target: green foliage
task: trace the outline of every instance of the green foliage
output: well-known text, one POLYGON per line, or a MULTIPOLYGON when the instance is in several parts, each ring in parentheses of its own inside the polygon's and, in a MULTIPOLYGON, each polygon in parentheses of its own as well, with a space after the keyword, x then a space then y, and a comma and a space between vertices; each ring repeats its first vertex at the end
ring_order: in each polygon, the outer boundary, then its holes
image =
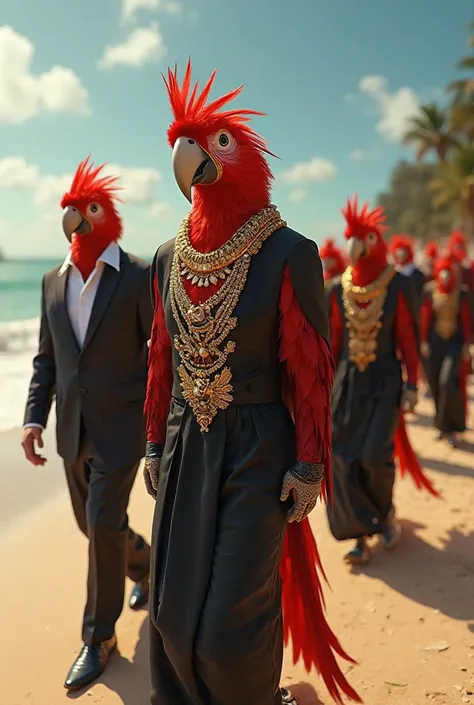
POLYGON ((387 216, 387 224, 392 232, 404 233, 422 241, 429 239, 445 236, 456 224, 457 220, 455 207, 451 204, 445 204, 435 209, 433 202, 433 194, 430 184, 438 174, 439 165, 430 163, 421 164, 402 161, 395 168, 392 173, 388 190, 378 196, 378 204, 383 207, 387 216))

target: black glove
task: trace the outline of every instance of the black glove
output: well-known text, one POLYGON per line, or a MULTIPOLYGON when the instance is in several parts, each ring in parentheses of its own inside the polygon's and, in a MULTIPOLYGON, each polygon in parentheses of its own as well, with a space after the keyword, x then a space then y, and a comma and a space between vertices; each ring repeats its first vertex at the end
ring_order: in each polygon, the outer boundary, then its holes
POLYGON ((144 471, 144 480, 147 492, 151 496, 156 499, 159 477, 159 473, 163 451, 163 446, 157 443, 147 442, 146 447, 144 471))
POLYGON ((288 512, 287 519, 289 523, 295 521, 300 522, 304 520, 314 508, 321 491, 322 482, 324 475, 324 466, 320 464, 298 461, 284 476, 280 500, 283 502, 287 500, 294 491, 294 504, 288 512))

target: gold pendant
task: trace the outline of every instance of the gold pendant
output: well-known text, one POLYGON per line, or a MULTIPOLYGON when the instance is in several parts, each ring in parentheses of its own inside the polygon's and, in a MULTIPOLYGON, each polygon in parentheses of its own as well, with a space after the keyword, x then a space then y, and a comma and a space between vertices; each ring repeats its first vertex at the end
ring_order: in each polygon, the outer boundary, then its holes
POLYGON ((213 379, 191 375, 187 372, 184 366, 180 364, 178 371, 181 381, 181 385, 184 398, 190 404, 202 433, 208 432, 210 426, 216 415, 219 410, 225 410, 229 404, 233 401, 232 393, 233 389, 231 384, 232 376, 230 369, 226 367, 216 374, 213 379))

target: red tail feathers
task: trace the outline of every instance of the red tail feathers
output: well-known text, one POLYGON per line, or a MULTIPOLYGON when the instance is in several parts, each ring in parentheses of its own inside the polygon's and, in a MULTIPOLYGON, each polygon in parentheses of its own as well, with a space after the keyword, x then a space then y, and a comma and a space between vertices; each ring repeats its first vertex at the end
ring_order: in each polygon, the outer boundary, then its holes
POLYGON ((282 599, 285 646, 292 640, 294 664, 301 658, 308 673, 314 666, 322 677, 331 696, 335 702, 342 704, 342 694, 359 703, 363 702, 357 693, 348 682, 336 660, 335 653, 351 663, 356 663, 343 649, 327 622, 324 613, 325 604, 322 588, 318 574, 318 568, 323 578, 327 582, 313 534, 308 519, 300 523, 289 523, 286 534, 280 568, 282 580, 282 599))
POLYGON ((394 439, 395 448, 394 455, 398 460, 400 469, 401 477, 405 476, 407 473, 410 474, 418 490, 425 489, 433 496, 439 498, 440 496, 433 484, 426 476, 410 443, 407 432, 403 413, 401 413, 399 422, 394 439))

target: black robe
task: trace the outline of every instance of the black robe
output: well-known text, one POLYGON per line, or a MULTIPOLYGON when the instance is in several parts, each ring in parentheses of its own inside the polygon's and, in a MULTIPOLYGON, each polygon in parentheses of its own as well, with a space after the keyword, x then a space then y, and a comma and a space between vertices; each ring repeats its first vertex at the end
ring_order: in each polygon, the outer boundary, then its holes
MULTIPOLYGON (((423 359, 423 367, 435 404, 435 427, 444 434, 460 433, 466 430, 466 420, 465 407, 461 376, 462 355, 464 340, 461 323, 460 312, 463 301, 469 300, 469 292, 463 288, 460 292, 459 307, 456 332, 448 339, 441 338, 435 329, 435 314, 433 310, 430 328, 427 341, 430 347, 430 354, 428 358, 423 359)), ((432 287, 427 287, 424 294, 430 301, 430 307, 432 307, 432 287)))
MULTIPOLYGON (((382 531, 384 522, 392 509, 392 498, 395 475, 394 452, 394 437, 399 419, 402 388, 402 373, 401 364, 396 352, 395 334, 396 316, 399 294, 403 295, 412 318, 416 336, 418 337, 416 308, 412 287, 407 277, 397 273, 389 284, 381 320, 382 326, 377 336, 377 359, 362 372, 348 359, 348 333, 345 325, 341 352, 336 371, 332 397, 334 502, 332 506, 328 503, 327 512, 331 532, 337 540, 342 540, 377 534, 382 531)), ((342 295, 342 285, 337 285, 333 292, 337 299, 342 317, 345 322, 342 295)))
MULTIPOLYGON (((218 413, 207 433, 202 433, 189 405, 184 401, 176 371, 181 359, 173 348, 174 383, 152 531, 150 629, 152 705, 281 705, 279 686, 282 665, 283 647, 279 564, 286 525, 286 508, 279 500, 284 473, 296 462, 295 433, 292 419, 282 400, 282 367, 279 361, 279 298, 285 268, 288 264, 295 293, 308 322, 328 341, 328 334, 321 261, 315 244, 286 227, 275 232, 252 259, 248 279, 235 311, 239 326, 229 334, 237 349, 227 360, 233 374, 233 401, 227 409, 218 413)), ((174 248, 174 241, 161 246, 155 260, 158 287, 163 303, 167 329, 172 341, 177 331, 170 304, 169 280, 174 248)))

